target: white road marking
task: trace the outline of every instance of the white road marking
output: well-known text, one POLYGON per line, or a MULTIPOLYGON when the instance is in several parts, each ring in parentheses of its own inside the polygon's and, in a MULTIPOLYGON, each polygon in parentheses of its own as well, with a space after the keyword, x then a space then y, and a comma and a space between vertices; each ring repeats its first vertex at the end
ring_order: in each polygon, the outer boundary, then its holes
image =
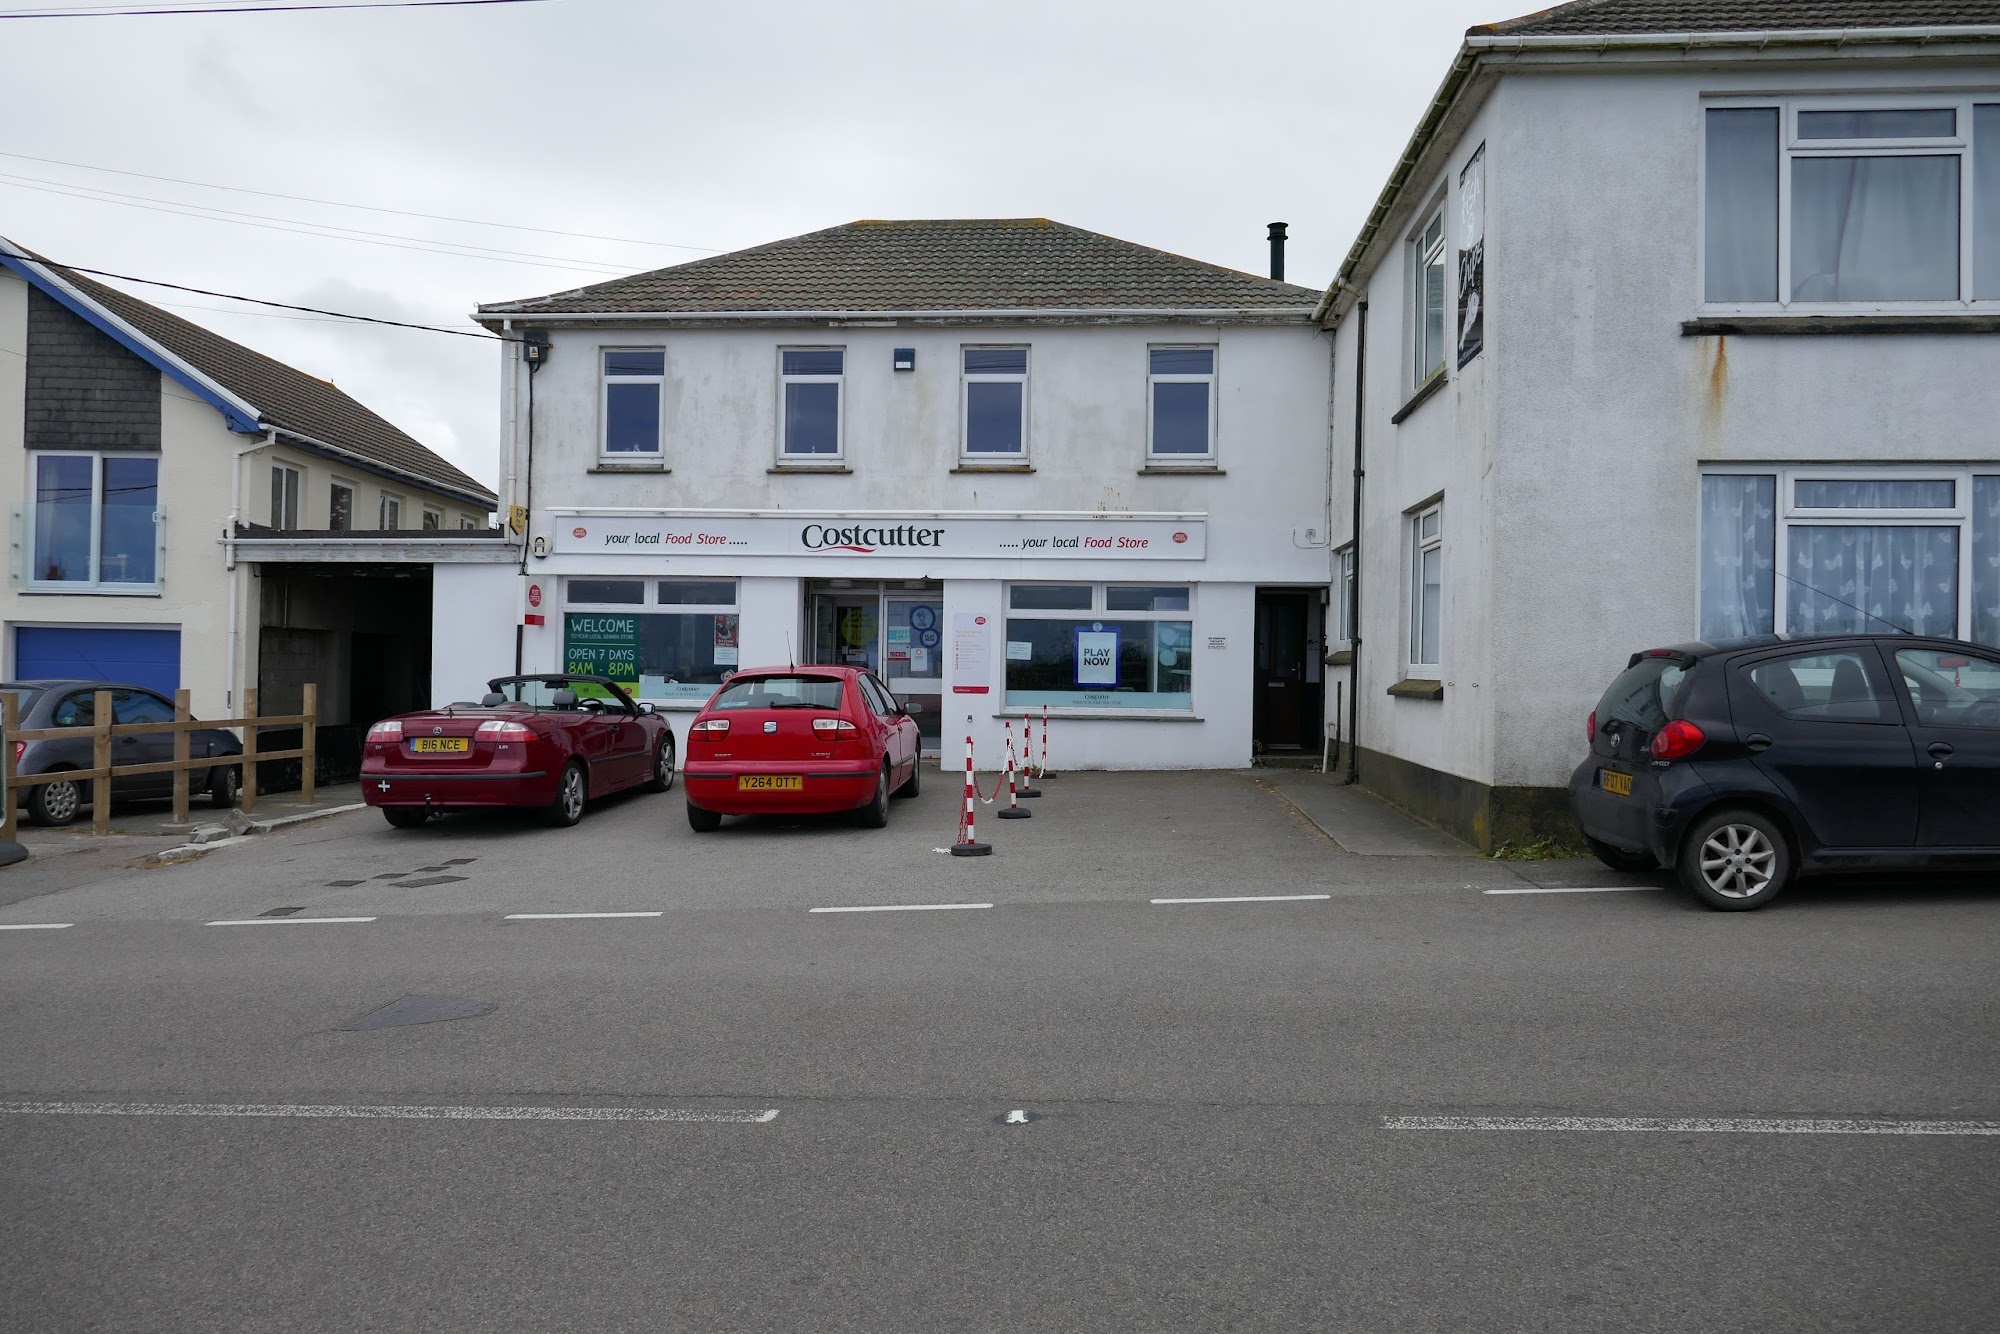
POLYGON ((808 909, 812 913, 842 913, 989 909, 993 907, 993 903, 953 903, 946 904, 886 905, 823 907, 808 909))
POLYGON ((1696 1133, 1914 1135, 2000 1136, 2000 1121, 1971 1121, 1714 1117, 1484 1117, 1418 1116, 1384 1118, 1383 1130, 1489 1131, 1602 1131, 1696 1133))
POLYGON ((1582 893, 1645 892, 1661 892, 1663 887, 1655 885, 1626 885, 1622 886, 1580 887, 1536 887, 1489 889, 1482 891, 1488 895, 1569 894, 1582 893))
POLYGON ((290 917, 211 921, 205 925, 216 927, 254 925, 352 923, 365 923, 377 921, 375 916, 365 917, 338 917, 316 918, 290 917))
POLYGON ((663 911, 611 911, 603 912, 519 913, 506 915, 505 920, 553 920, 619 918, 657 918, 663 916, 663 911))
POLYGON ((1014 1109, 1006 1113, 1005 1124, 1028 1124, 1028 1118, 1024 1109, 1014 1109))
POLYGON ((75 924, 71 923, 24 923, 22 924, 0 924, 0 930, 45 930, 66 929, 75 924))
POLYGON ((1248 896, 1191 898, 1153 898, 1148 901, 1155 905, 1208 904, 1215 903, 1309 901, 1330 899, 1330 894, 1301 894, 1296 895, 1248 896))
POLYGON ((767 1123, 777 1118, 778 1109, 750 1110, 661 1109, 610 1107, 528 1107, 173 1103, 0 1102, 0 1114, 17 1115, 294 1118, 330 1119, 671 1122, 676 1123, 767 1123))

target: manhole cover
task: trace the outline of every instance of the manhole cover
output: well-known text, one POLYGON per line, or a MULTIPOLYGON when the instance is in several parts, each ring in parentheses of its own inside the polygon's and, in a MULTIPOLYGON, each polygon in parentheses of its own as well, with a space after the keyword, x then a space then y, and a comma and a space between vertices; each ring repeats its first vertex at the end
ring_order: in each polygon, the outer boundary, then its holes
POLYGON ((404 997, 340 1027, 335 1031, 356 1031, 441 1022, 476 1017, 494 1011, 495 1005, 445 996, 414 995, 404 997))

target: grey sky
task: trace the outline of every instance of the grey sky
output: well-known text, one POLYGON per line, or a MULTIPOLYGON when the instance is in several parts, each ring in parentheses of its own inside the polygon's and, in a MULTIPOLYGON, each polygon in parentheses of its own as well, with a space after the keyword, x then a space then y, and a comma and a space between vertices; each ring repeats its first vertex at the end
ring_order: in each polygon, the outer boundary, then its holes
MULTIPOLYGON (((631 245, 361 212, 0 157, 0 234, 61 261, 285 301, 466 328, 473 304, 554 291, 865 217, 1044 216, 1213 262, 1263 272, 1266 221, 1292 223, 1288 278, 1319 286, 1331 276, 1467 27, 1537 7, 1532 0, 1288 4, 1102 0, 1086 3, 671 3, 667 0, 560 0, 523 6, 0 22, 0 151, 395 209, 703 247, 631 245), (50 194, 46 181, 279 219, 547 255, 593 271, 420 252, 50 194)), ((497 350, 472 339, 222 311, 212 299, 134 287, 135 293, 340 385, 483 480, 496 473, 497 350)))

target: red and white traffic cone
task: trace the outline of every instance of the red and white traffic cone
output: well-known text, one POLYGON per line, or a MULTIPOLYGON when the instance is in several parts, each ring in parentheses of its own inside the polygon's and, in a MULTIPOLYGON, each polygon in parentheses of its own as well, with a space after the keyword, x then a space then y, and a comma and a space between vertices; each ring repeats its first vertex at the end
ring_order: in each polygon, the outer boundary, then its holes
POLYGON ((1013 795, 1021 799, 1039 798, 1042 794, 1034 784, 1035 771, 1032 717, 1023 716, 1022 761, 1019 772, 1019 784, 1013 795))
POLYGON ((1017 797, 1016 770, 1010 720, 1006 725, 1006 776, 1009 799, 1008 806, 998 812, 998 819, 1019 819, 1032 817, 1033 812, 1018 805, 1017 797))
POLYGON ((969 730, 966 741, 964 805, 956 840, 949 850, 951 855, 962 857, 991 855, 991 845, 975 841, 975 812, 979 800, 974 775, 973 740, 969 730))

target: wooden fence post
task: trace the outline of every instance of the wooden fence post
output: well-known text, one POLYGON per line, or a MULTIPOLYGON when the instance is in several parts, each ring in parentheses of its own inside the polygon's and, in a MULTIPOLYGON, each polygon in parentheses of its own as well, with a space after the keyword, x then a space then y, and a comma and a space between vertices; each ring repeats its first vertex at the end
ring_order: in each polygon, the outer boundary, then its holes
POLYGON ((305 683, 302 689, 302 711, 304 718, 302 734, 302 798, 305 805, 310 806, 315 799, 316 739, 316 683, 305 683))
MULTIPOLYGON (((182 766, 189 759, 190 733, 187 725, 191 718, 191 693, 187 688, 176 689, 174 700, 174 714, 176 726, 173 735, 173 761, 182 766)), ((173 820, 178 824, 186 824, 189 820, 189 770, 182 767, 174 770, 172 776, 173 820)))
POLYGON ((4 819, 0 819, 0 837, 13 842, 17 833, 17 793, 13 781, 15 776, 14 735, 19 726, 19 702, 15 693, 9 692, 0 693, 0 799, 4 799, 4 819))
POLYGON ((92 828, 95 835, 108 835, 110 825, 111 783, 108 773, 112 765, 111 727, 113 723, 112 694, 108 689, 94 692, 93 717, 93 768, 106 775, 93 780, 90 792, 93 813, 92 828))
POLYGON ((257 757, 258 745, 258 689, 251 687, 243 690, 244 708, 242 779, 241 808, 246 816, 255 814, 258 779, 257 757))

